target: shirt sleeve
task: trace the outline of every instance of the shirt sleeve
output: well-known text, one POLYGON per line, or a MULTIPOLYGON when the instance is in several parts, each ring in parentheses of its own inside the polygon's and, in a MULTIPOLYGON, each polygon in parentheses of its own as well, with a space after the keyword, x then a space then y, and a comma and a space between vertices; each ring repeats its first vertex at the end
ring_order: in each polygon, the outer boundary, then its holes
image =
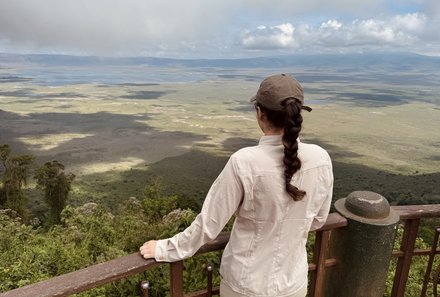
POLYGON ((233 154, 223 170, 212 185, 204 201, 201 212, 197 216, 190 226, 182 232, 168 239, 159 240, 156 245, 155 256, 156 261, 175 262, 193 256, 201 246, 215 239, 238 208, 244 195, 243 185, 239 178, 235 159, 233 154))
POLYGON ((320 197, 322 200, 322 204, 313 220, 312 225, 310 231, 314 231, 322 227, 325 223, 327 219, 330 209, 332 200, 333 190, 333 184, 334 180, 331 162, 330 165, 325 167, 325 169, 320 172, 319 177, 318 183, 321 188, 319 192, 322 197, 320 197))

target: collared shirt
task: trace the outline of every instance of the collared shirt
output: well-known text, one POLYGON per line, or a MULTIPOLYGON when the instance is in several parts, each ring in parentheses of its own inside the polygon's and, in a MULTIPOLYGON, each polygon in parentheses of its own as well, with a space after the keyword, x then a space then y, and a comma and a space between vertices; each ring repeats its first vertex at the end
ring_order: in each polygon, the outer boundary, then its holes
POLYGON ((297 292, 307 281, 308 265, 305 245, 312 224, 315 220, 314 228, 318 228, 325 223, 330 208, 333 185, 333 177, 331 160, 327 152, 319 146, 298 142, 298 155, 302 164, 300 170, 295 173, 291 183, 307 193, 301 201, 294 201, 285 190, 284 166, 283 162, 284 150, 280 136, 276 136, 263 136, 257 146, 243 148, 232 155, 223 170, 210 188, 200 213, 187 229, 171 238, 158 241, 156 247, 156 261, 175 261, 190 257, 204 244, 216 238, 231 217, 235 213, 236 217, 229 241, 223 252, 220 273, 230 288, 243 295, 260 297, 287 296, 297 292))

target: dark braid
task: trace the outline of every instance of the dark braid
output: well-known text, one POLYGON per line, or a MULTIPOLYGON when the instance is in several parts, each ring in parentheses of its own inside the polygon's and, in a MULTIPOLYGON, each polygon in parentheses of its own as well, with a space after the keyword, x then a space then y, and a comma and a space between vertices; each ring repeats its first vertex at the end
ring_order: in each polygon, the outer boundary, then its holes
POLYGON ((298 156, 298 144, 297 139, 301 130, 303 119, 301 113, 301 104, 297 99, 289 98, 283 102, 285 113, 284 133, 282 139, 284 147, 284 155, 283 162, 285 166, 284 177, 285 175, 286 190, 291 197, 296 201, 300 200, 305 196, 306 192, 298 189, 298 188, 291 184, 292 175, 301 168, 301 162, 298 156))
POLYGON ((284 177, 285 175, 286 190, 291 197, 296 201, 300 200, 305 196, 306 192, 299 189, 291 184, 292 176, 301 168, 301 162, 297 155, 298 145, 297 139, 301 130, 303 119, 301 115, 301 103, 297 100, 293 98, 288 98, 281 103, 284 107, 284 111, 274 111, 264 107, 260 104, 257 104, 264 113, 271 124, 278 128, 284 128, 284 133, 282 139, 284 147, 284 153, 283 162, 285 166, 284 177))

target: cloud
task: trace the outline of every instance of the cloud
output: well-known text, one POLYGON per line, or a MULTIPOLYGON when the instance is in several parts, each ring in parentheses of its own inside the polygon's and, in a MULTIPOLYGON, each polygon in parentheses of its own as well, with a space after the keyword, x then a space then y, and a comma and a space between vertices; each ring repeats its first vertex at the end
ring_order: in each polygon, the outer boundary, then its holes
POLYGON ((241 42, 242 46, 247 49, 271 49, 290 48, 295 46, 295 41, 293 37, 294 31, 294 27, 290 23, 286 23, 276 26, 269 26, 271 27, 261 26, 257 27, 257 29, 251 32, 245 32, 241 42))
POLYGON ((287 23, 277 26, 268 27, 261 25, 255 30, 246 32, 242 38, 241 44, 244 48, 256 50, 295 48, 295 50, 300 52, 321 51, 341 51, 376 50, 388 48, 395 48, 412 51, 422 44, 440 45, 440 37, 434 38, 430 31, 432 29, 431 24, 426 15, 419 13, 409 13, 386 18, 379 18, 357 19, 348 22, 344 22, 336 19, 330 19, 314 26, 307 24, 300 24, 295 27, 291 23, 287 23))
POLYGON ((434 18, 438 20, 440 17, 440 2, 437 0, 419 0, 421 7, 421 11, 432 18, 434 18))
POLYGON ((317 15, 327 15, 342 14, 347 15, 362 16, 383 11, 387 7, 386 2, 390 0, 386 0, 309 0, 305 1, 301 0, 273 0, 269 1, 265 0, 222 0, 228 2, 228 6, 232 9, 245 9, 248 13, 269 19, 278 18, 284 18, 301 17, 312 14, 317 15))
POLYGON ((320 27, 319 28, 323 30, 329 29, 334 30, 338 30, 342 27, 342 23, 336 20, 329 20, 326 22, 321 23, 320 27))
POLYGON ((411 47, 417 42, 421 41, 423 32, 427 31, 427 19, 425 15, 417 13, 409 13, 411 14, 399 15, 385 19, 376 19, 356 20, 351 23, 344 26, 344 31, 345 35, 342 39, 343 45, 360 44, 380 46, 404 46, 411 47))
POLYGON ((244 55, 258 51, 298 51, 357 50, 362 47, 400 46, 420 48, 424 46, 434 52, 440 52, 440 29, 440 0, 276 0, 184 0, 61 0, 0 0, 0 51, 119 55, 125 55, 215 57, 233 55, 244 55), (395 13, 390 2, 403 8, 412 7, 411 13, 395 13))
POLYGON ((104 53, 109 52, 122 52, 158 50, 165 48, 181 48, 195 41, 211 37, 217 33, 218 24, 228 21, 222 16, 224 9, 223 4, 218 4, 214 1, 189 0, 181 1, 165 0, 161 1, 147 0, 127 0, 123 1, 115 0, 35 0, 31 1, 23 0, 0 0, 0 39, 6 44, 33 49, 49 49, 104 53), (204 13, 217 11, 218 14, 204 13))

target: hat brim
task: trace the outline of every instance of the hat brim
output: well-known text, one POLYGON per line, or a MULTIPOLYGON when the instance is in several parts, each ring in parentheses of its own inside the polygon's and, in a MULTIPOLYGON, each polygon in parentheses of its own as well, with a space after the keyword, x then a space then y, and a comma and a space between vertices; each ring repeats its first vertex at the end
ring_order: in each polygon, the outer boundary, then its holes
POLYGON ((312 108, 308 106, 303 105, 302 107, 301 105, 301 109, 306 110, 306 111, 311 112, 312 110, 312 108))
MULTIPOLYGON (((302 109, 307 111, 310 112, 312 111, 312 108, 308 106, 302 105, 301 108, 302 109)), ((254 96, 251 98, 250 97, 250 102, 255 103, 256 101, 256 95, 254 96)))

